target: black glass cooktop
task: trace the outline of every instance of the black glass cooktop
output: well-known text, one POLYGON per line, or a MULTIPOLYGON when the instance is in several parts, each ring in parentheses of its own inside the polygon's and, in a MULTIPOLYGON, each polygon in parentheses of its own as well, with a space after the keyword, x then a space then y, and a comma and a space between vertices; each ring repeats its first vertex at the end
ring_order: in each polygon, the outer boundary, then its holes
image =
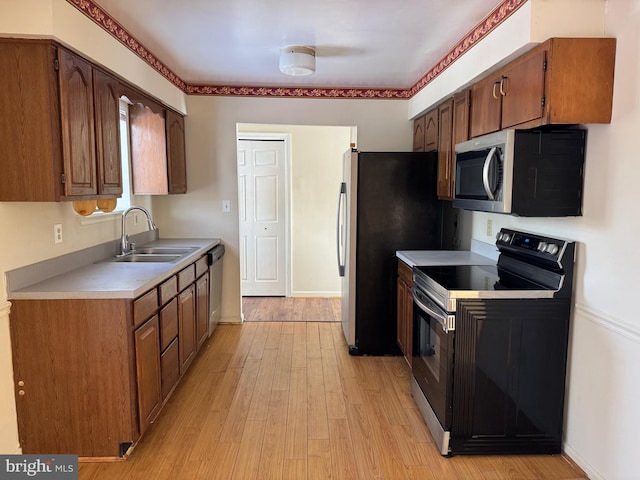
POLYGON ((417 276, 426 276, 448 291, 484 291, 507 290, 543 290, 547 288, 528 280, 511 274, 495 266, 461 265, 463 266, 446 266, 414 267, 417 276))

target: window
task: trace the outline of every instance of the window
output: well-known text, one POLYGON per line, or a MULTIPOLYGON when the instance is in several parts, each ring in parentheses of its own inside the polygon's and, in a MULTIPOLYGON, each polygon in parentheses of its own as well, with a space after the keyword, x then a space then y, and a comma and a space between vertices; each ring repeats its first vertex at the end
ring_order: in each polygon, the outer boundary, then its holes
POLYGON ((126 101, 120 99, 120 139, 121 151, 122 173, 122 186, 123 190, 122 195, 117 201, 116 211, 123 211, 131 206, 131 192, 130 169, 130 153, 129 130, 129 117, 128 113, 129 105, 126 101))

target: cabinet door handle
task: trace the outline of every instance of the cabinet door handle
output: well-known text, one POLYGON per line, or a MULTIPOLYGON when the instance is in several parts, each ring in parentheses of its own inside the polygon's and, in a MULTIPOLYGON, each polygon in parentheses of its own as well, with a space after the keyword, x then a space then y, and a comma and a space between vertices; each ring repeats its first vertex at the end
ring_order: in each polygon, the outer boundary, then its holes
POLYGON ((501 96, 506 96, 506 92, 504 90, 504 83, 507 78, 508 77, 503 76, 501 79, 500 84, 500 92, 501 96))
POLYGON ((498 100, 498 97, 496 93, 496 87, 498 86, 499 82, 495 82, 493 85, 493 90, 492 95, 495 100, 498 100))

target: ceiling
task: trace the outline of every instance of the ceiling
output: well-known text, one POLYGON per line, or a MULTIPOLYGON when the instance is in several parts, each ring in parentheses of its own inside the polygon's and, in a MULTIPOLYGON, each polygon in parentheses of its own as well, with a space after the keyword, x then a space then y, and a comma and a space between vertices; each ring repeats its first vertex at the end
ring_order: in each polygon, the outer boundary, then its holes
POLYGON ((324 0, 315 2, 300 0, 192 0, 185 2, 166 0, 93 0, 183 81, 191 85, 407 89, 412 87, 501 1, 497 0, 406 0, 402 1, 378 0, 324 0), (316 72, 311 76, 291 77, 283 74, 278 70, 279 50, 290 45, 305 45, 316 47, 316 72))

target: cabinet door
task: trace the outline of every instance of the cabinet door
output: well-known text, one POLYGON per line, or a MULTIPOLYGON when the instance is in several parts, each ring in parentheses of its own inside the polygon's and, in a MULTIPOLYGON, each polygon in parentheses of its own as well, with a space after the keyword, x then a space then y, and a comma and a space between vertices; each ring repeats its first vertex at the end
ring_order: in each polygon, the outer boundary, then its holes
POLYGON ((60 146, 58 74, 53 68, 57 49, 49 43, 39 43, 17 39, 1 39, 0 44, 0 116, 3 120, 0 130, 0 143, 1 147, 0 162, 0 201, 58 201, 64 186, 61 180, 63 165, 60 146))
POLYGON ((438 153, 438 179, 437 194, 440 199, 453 199, 453 177, 452 173, 453 165, 452 139, 453 115, 453 100, 450 100, 439 106, 439 130, 438 153))
POLYGON ((423 152, 425 148, 425 116, 422 116, 414 120, 413 127, 413 151, 418 152, 423 152))
POLYGON ((197 320, 196 330, 198 349, 202 344, 207 339, 208 333, 209 309, 209 279, 207 275, 201 276, 196 283, 197 308, 196 306, 197 320))
POLYGON ((120 122, 119 111, 118 81, 112 77, 98 70, 94 70, 94 87, 97 167, 98 183, 97 181, 98 194, 120 196, 122 192, 122 175, 119 126, 120 122))
POLYGON ((164 110, 152 104, 146 105, 137 103, 130 106, 129 112, 130 118, 130 134, 133 194, 168 194, 167 154, 164 110))
POLYGON ((503 70, 499 89, 502 96, 502 117, 501 124, 502 128, 507 128, 526 122, 541 118, 543 113, 543 105, 545 73, 544 74, 545 51, 541 50, 528 55, 514 62, 503 70))
POLYGON ((402 279, 398 277, 397 282, 397 343, 405 357, 406 347, 405 343, 406 339, 406 324, 405 326, 406 318, 405 310, 406 284, 402 279))
POLYGON ((179 380, 180 364, 178 342, 176 338, 172 342, 161 355, 162 399, 164 400, 173 389, 173 388, 179 380))
POLYGON ((455 144, 469 140, 469 121, 470 99, 470 90, 465 90, 455 95, 453 99, 453 130, 452 135, 454 156, 455 154, 455 144))
POLYGON ((94 111, 92 68, 90 63, 70 52, 59 48, 59 78, 62 145, 65 179, 65 194, 69 196, 92 195, 97 194, 95 144, 94 111))
POLYGON ((179 336, 180 374, 184 374, 194 357, 197 349, 196 338, 196 302, 194 285, 191 285, 179 295, 178 300, 179 336))
POLYGON ((439 117, 438 107, 425 114, 425 138, 424 142, 425 146, 425 151, 436 151, 438 147, 438 140, 439 130, 438 126, 439 122, 438 115, 439 117))
POLYGON ((166 110, 167 146, 168 182, 168 190, 171 194, 187 192, 185 138, 184 117, 170 110, 166 110))
POLYGON ((501 122, 502 97, 500 94, 500 85, 501 77, 493 75, 473 85, 471 95, 471 109, 470 132, 471 138, 488 133, 500 130, 501 122))
POLYGON ((135 331, 135 339, 136 365, 138 396, 138 407, 140 430, 141 435, 153 420, 159 411, 161 404, 161 383, 159 329, 158 316, 156 314, 135 331))

